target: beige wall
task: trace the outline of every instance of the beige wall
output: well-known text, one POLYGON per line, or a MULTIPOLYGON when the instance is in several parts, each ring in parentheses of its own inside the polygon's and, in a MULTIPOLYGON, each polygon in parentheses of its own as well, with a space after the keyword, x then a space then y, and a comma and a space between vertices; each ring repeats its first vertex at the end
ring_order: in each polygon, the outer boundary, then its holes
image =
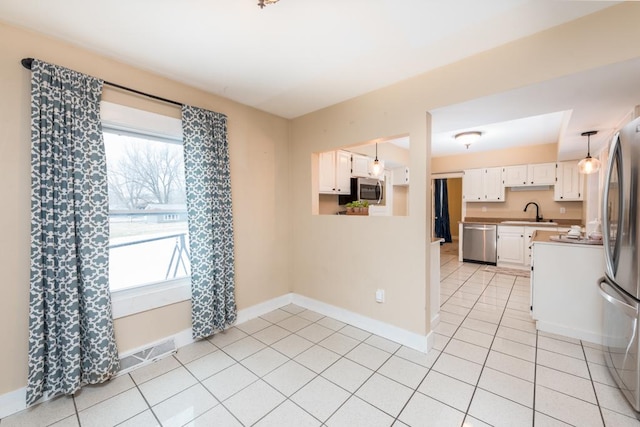
MULTIPOLYGON (((27 367, 30 207, 30 73, 19 64, 23 57, 35 57, 104 79, 153 94, 226 114, 228 118, 236 248, 237 300, 240 310, 291 291, 289 271, 290 234, 288 201, 289 195, 288 121, 114 61, 36 34, 0 24, 0 174, 0 180, 5 183, 0 190, 3 208, 0 212, 0 223, 4 227, 0 234, 2 285, 0 289, 0 341, 5 351, 0 352, 0 395, 26 385, 27 367)), ((152 342, 190 327, 190 303, 186 302, 116 320, 116 338, 121 352, 152 342)), ((105 100, 149 106, 149 101, 105 88, 105 100)), ((176 116, 176 108, 151 102, 157 112, 176 116)))
POLYGON ((462 172, 465 169, 469 169, 485 167, 494 167, 536 163, 557 162, 557 144, 552 144, 545 144, 511 148, 500 150, 474 152, 466 154, 447 156, 435 157, 431 159, 432 173, 462 172))
POLYGON ((466 203, 466 217, 487 218, 522 219, 530 219, 535 221, 535 206, 529 207, 526 213, 523 211, 525 206, 528 202, 536 202, 540 207, 540 214, 547 220, 582 220, 583 202, 557 202, 553 200, 553 187, 547 190, 525 191, 514 191, 510 188, 505 189, 505 201, 492 203, 466 203), (560 208, 564 208, 566 212, 560 214, 560 208), (485 213, 481 210, 485 208, 485 213))
POLYGON ((408 215, 409 209, 409 186, 392 186, 393 196, 393 205, 392 209, 393 211, 393 215, 400 216, 404 216, 408 215))
MULTIPOLYGON (((293 120, 291 138, 293 216, 292 281, 295 292, 423 334, 429 330, 427 294, 429 263, 427 214, 431 209, 427 177, 432 173, 474 167, 471 154, 466 164, 451 169, 444 158, 439 165, 430 161, 430 126, 425 117, 430 110, 605 65, 639 57, 640 45, 634 42, 640 37, 640 29, 633 18, 640 13, 640 3, 625 3, 575 21, 496 48, 419 76, 293 120), (317 203, 314 167, 309 163, 310 154, 373 139, 408 133, 411 141, 410 158, 411 175, 410 210, 408 217, 364 218, 312 215, 312 205, 317 203), (383 304, 374 303, 374 290, 382 286, 386 287, 388 300, 383 304), (384 262, 372 263, 371 258, 385 253, 384 262)), ((528 157, 519 158, 516 163, 533 163, 546 160, 528 157)), ((495 158, 496 166, 504 160, 495 158)), ((552 153, 555 161, 555 147, 551 147, 552 153)))

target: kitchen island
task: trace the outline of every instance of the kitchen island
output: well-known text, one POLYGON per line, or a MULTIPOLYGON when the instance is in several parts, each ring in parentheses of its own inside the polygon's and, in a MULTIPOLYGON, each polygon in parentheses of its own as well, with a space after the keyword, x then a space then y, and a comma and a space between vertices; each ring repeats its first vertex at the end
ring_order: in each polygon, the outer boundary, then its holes
POLYGON ((559 242, 551 239, 557 239, 558 233, 551 231, 536 231, 533 237, 531 276, 531 298, 532 316, 536 323, 537 329, 595 343, 602 343, 602 299, 598 291, 598 279, 605 273, 603 245, 559 242))

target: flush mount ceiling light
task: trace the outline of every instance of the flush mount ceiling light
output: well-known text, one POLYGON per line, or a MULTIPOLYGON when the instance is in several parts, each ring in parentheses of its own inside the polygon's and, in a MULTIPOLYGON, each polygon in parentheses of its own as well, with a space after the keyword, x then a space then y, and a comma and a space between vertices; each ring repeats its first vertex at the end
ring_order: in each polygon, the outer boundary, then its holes
POLYGON ((583 136, 587 136, 588 140, 588 150, 586 158, 582 159, 578 164, 579 172, 582 174, 589 174, 597 172, 600 168, 600 162, 597 158, 592 158, 590 154, 590 136, 598 133, 598 131, 588 131, 581 134, 583 136))
POLYGON ((475 131, 469 131, 465 132, 459 133, 454 136, 455 140, 462 143, 468 150, 472 143, 475 143, 479 139, 483 132, 475 131))
POLYGON ((377 142, 376 145, 376 154, 375 159, 373 163, 372 171, 374 175, 374 176, 378 176, 380 172, 381 168, 381 167, 380 163, 378 159, 378 155, 377 142))
POLYGON ((265 7, 267 5, 273 4, 278 2, 280 0, 258 0, 258 5, 261 9, 265 7))

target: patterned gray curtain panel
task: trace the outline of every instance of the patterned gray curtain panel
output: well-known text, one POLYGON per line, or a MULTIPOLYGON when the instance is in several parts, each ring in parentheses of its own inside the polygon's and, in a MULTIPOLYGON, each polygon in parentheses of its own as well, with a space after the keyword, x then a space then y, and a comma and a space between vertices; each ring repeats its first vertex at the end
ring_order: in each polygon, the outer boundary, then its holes
POLYGON ((31 251, 27 404, 32 404, 41 397, 75 393, 84 384, 104 382, 117 372, 119 365, 114 335, 108 275, 108 252, 109 234, 106 163, 99 109, 103 81, 60 67, 34 60, 32 66, 31 222, 31 251))
POLYGON ((236 320, 234 257, 234 241, 230 173, 228 146, 225 115, 189 106, 183 106, 182 115, 189 236, 191 255, 192 323, 192 333, 194 340, 202 338, 224 329, 236 320))

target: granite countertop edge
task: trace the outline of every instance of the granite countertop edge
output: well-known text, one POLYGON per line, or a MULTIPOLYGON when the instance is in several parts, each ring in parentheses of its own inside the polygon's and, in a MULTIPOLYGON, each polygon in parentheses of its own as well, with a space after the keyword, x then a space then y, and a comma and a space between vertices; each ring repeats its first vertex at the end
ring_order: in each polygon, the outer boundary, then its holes
MULTIPOLYGON (((493 224, 500 225, 523 226, 532 226, 535 220, 528 218, 491 218, 469 217, 464 220, 458 222, 464 224, 493 224), (501 224, 505 221, 531 221, 532 224, 501 224)), ((549 224, 550 220, 546 220, 535 223, 535 226, 548 227, 569 227, 573 225, 582 225, 582 221, 578 219, 554 219, 551 221, 557 223, 557 225, 553 224, 549 224)))

